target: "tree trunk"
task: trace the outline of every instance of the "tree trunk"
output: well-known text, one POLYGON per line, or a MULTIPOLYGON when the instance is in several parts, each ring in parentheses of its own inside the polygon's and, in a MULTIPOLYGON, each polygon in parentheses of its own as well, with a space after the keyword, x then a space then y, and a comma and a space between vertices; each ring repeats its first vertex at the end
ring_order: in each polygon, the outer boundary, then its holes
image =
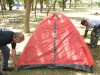
MULTIPOLYGON (((55 12, 55 5, 57 1, 58 0, 55 0, 53 4, 53 9, 55 12)), ((52 6, 52 1, 50 5, 50 6, 47 12, 47 16, 52 6)))
POLYGON ((70 0, 69 8, 71 8, 71 4, 72 0, 70 0))
POLYGON ((50 10, 52 5, 51 4, 47 12, 47 17, 50 10))
POLYGON ((40 11, 42 14, 43 4, 43 0, 40 0, 40 11))
POLYGON ((6 10, 6 6, 5 5, 4 0, 0 0, 1 8, 2 10, 6 10))
POLYGON ((62 8, 63 12, 64 10, 64 3, 65 5, 64 1, 65 0, 63 0, 62 5, 63 5, 62 8))
POLYGON ((53 9, 55 12, 55 5, 57 1, 58 0, 55 0, 53 5, 53 9))
POLYGON ((35 11, 34 9, 35 13, 35 18, 38 18, 36 16, 36 12, 37 4, 37 0, 36 0, 35 5, 35 11))
POLYGON ((66 9, 66 2, 69 0, 63 0, 62 4, 63 3, 62 11, 63 9, 63 12, 65 7, 66 9))
POLYGON ((24 26, 25 24, 24 28, 24 30, 26 33, 30 32, 29 23, 30 17, 31 5, 33 1, 34 0, 27 0, 27 4, 26 5, 28 6, 26 6, 25 19, 24 26))
POLYGON ((77 5, 76 4, 76 0, 74 0, 75 4, 74 3, 74 7, 75 9, 77 5))
POLYGON ((9 2, 9 10, 11 11, 12 10, 12 6, 9 2))
POLYGON ((4 18, 4 16, 2 6, 2 1, 0 0, 1 10, 3 18, 4 18))
POLYGON ((46 7, 49 7, 49 0, 46 0, 46 7))
POLYGON ((24 9, 26 9, 27 0, 24 0, 24 9))
MULTIPOLYGON (((34 10, 34 3, 32 2, 32 5, 31 4, 32 12, 34 10)), ((33 0, 34 1, 34 0, 33 0)))

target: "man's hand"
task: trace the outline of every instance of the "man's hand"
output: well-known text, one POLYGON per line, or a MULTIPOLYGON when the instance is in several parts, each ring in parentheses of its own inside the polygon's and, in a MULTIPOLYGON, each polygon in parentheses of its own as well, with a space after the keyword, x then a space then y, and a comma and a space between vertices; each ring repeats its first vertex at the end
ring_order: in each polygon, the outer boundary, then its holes
POLYGON ((14 64, 16 68, 17 66, 17 61, 14 61, 14 64))
POLYGON ((92 32, 92 36, 96 36, 96 33, 94 32, 92 32))
POLYGON ((3 55, 0 51, 0 62, 1 60, 3 55))
POLYGON ((82 36, 83 38, 87 38, 83 35, 82 36))

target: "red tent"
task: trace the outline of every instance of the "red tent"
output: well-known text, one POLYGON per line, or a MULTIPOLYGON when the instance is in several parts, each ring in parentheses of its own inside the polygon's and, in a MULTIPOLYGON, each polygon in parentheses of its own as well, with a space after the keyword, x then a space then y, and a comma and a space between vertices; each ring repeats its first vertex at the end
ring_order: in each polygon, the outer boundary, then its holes
POLYGON ((20 69, 37 68, 43 67, 50 68, 67 68, 81 70, 89 72, 93 72, 91 67, 93 66, 94 62, 94 61, 90 52, 84 40, 78 31, 70 20, 69 18, 62 14, 58 13, 55 13, 51 15, 44 19, 36 29, 32 36, 31 36, 22 53, 18 62, 18 67, 19 65, 20 69))

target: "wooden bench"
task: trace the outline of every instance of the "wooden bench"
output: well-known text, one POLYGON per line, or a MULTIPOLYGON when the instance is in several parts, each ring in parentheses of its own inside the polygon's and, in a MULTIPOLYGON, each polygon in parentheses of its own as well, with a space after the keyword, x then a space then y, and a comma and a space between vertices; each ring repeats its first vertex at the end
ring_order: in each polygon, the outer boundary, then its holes
POLYGON ((12 16, 8 18, 9 22, 19 22, 23 21, 22 17, 18 16, 12 16))

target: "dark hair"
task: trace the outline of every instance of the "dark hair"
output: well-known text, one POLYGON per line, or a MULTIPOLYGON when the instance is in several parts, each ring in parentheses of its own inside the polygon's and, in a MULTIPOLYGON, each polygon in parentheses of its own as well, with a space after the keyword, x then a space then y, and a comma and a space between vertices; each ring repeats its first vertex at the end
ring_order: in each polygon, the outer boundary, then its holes
POLYGON ((84 22, 88 22, 86 20, 82 20, 81 23, 83 25, 86 23, 84 22))
POLYGON ((24 36, 23 33, 19 32, 15 32, 14 34, 14 38, 18 39, 19 41, 23 41, 24 40, 24 36))

